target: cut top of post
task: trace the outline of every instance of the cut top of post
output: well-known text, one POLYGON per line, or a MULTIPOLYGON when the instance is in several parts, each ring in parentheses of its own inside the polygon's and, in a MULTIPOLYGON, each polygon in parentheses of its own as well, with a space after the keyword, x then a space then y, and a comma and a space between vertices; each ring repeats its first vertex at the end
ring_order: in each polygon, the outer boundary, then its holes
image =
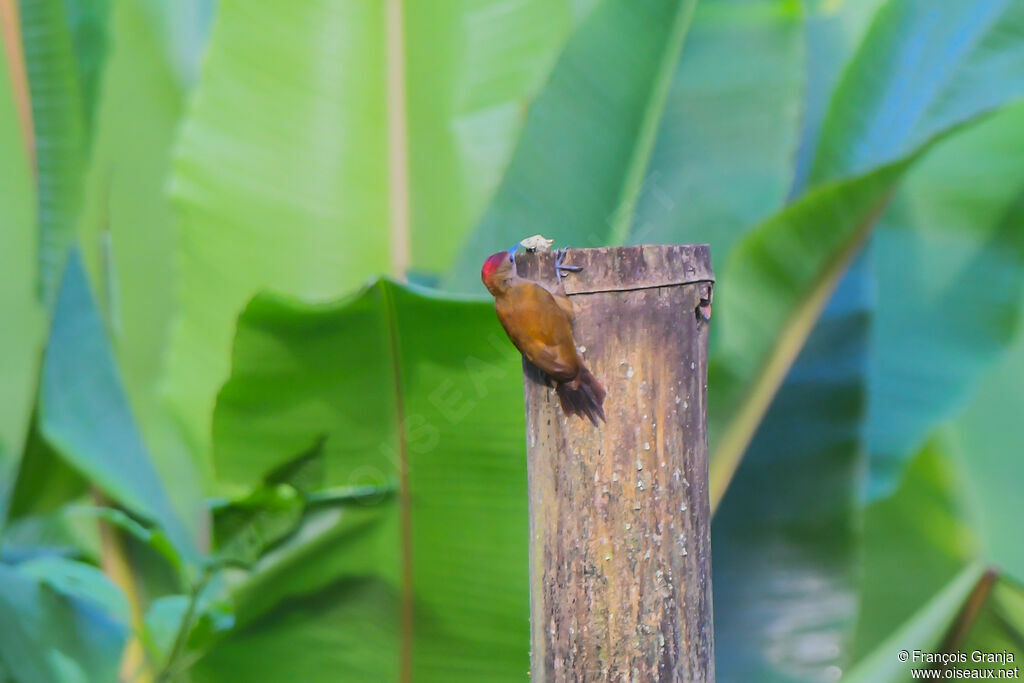
MULTIPOLYGON (((563 260, 566 265, 581 266, 582 270, 563 277, 565 291, 570 296, 616 291, 627 291, 714 281, 709 247, 705 244, 695 245, 647 245, 577 249, 570 249, 563 260)), ((554 252, 535 253, 525 252, 517 255, 516 263, 519 276, 549 284, 555 284, 554 252)))

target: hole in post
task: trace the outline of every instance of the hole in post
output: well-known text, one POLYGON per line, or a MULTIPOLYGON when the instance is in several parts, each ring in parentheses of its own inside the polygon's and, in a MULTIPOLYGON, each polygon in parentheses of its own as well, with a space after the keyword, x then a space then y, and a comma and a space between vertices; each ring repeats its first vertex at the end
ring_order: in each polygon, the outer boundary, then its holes
POLYGON ((697 320, 706 322, 710 320, 711 316, 711 307, 713 296, 713 286, 709 283, 702 286, 701 297, 695 310, 695 316, 697 320))

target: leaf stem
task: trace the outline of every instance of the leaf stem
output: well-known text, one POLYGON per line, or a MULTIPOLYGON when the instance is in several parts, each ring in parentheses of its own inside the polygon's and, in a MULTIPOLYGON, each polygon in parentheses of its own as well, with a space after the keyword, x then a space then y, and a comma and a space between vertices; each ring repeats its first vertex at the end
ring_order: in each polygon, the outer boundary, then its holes
MULTIPOLYGON (((141 632, 144 623, 142 606, 138 587, 123 544, 118 535, 118 530, 110 523, 102 519, 98 521, 101 550, 101 563, 103 571, 124 593, 129 603, 133 630, 137 633, 141 632)), ((151 678, 146 666, 144 649, 138 637, 132 637, 125 647, 120 666, 121 677, 147 683, 151 678)), ((109 502, 99 490, 93 489, 92 494, 95 504, 101 507, 109 507, 109 502)))
POLYGON ((200 577, 192 587, 187 608, 178 629, 170 652, 163 667, 155 679, 155 683, 164 683, 170 680, 175 671, 175 667, 185 650, 198 607, 199 598, 215 571, 215 565, 206 565, 200 577))
POLYGON ((390 215, 391 275, 397 279, 405 281, 410 259, 410 208, 409 149, 406 95, 405 57, 403 27, 403 0, 386 0, 387 101, 387 123, 390 215))
MULTIPOLYGON (((977 581, 964 603, 959 613, 951 626, 942 643, 939 651, 948 653, 956 651, 960 648, 976 622, 991 593, 999 577, 999 572, 994 568, 988 568, 977 581)), ((936 667, 940 669, 946 668, 947 665, 941 664, 936 667)))
POLYGON ((35 137, 30 94, 21 31, 19 10, 17 0, 0 0, 0 35, 5 48, 13 93, 21 123, 26 156, 30 162, 35 176, 37 176, 37 168, 35 144, 35 137))

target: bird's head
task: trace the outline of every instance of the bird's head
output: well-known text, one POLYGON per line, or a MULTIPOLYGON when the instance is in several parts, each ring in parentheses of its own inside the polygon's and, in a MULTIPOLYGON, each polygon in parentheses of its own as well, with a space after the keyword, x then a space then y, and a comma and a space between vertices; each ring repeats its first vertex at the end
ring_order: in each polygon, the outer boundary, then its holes
POLYGON ((500 290, 504 284, 514 272, 514 262, 515 254, 518 244, 506 251, 494 253, 486 259, 481 270, 481 277, 483 282, 492 294, 497 294, 496 290, 500 290))

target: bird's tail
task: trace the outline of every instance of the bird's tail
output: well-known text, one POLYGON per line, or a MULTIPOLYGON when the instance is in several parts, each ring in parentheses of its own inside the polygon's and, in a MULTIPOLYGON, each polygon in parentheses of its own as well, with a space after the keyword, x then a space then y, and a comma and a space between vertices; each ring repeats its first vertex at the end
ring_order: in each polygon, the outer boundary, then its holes
POLYGON ((557 384, 556 389, 563 411, 567 415, 577 415, 581 418, 587 418, 597 427, 599 418, 604 421, 603 403, 606 393, 602 385, 586 366, 581 366, 581 370, 578 376, 571 381, 557 384))

